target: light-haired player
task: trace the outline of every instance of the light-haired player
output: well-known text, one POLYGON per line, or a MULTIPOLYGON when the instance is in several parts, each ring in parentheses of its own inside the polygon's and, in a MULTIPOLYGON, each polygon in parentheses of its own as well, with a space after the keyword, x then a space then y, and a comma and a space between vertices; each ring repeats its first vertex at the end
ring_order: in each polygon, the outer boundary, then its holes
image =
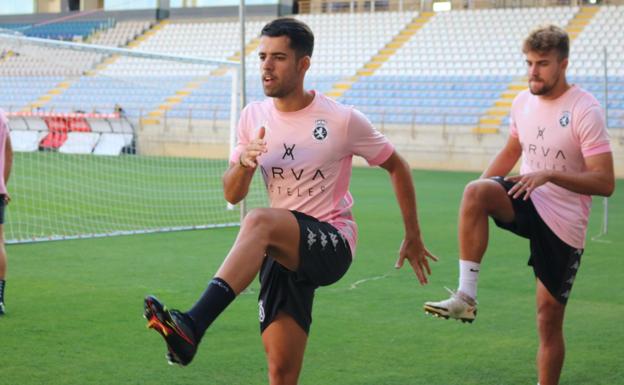
POLYGON ((7 184, 11 173, 13 158, 13 154, 8 127, 8 120, 4 112, 0 109, 0 171, 1 175, 0 182, 0 316, 4 315, 6 311, 5 304, 6 275, 7 269, 7 255, 4 243, 4 214, 5 208, 11 199, 7 189, 7 184))
POLYGON ((479 179, 468 184, 464 191, 459 218, 460 276, 458 289, 448 300, 425 303, 424 311, 447 318, 454 318, 472 322, 476 316, 477 281, 483 256, 488 245, 488 217, 492 217, 498 226, 530 240, 530 252, 529 263, 533 268, 536 278, 537 323, 539 336, 537 364, 540 385, 554 385, 558 383, 564 359, 563 321, 565 308, 579 267, 584 246, 592 195, 611 196, 615 183, 612 155, 603 112, 597 100, 590 93, 566 81, 566 69, 568 65, 569 39, 565 31, 555 26, 548 26, 533 31, 525 40, 523 46, 528 71, 529 89, 522 92, 514 99, 511 112, 510 135, 506 144, 479 179), (521 157, 520 175, 505 177, 521 157))
POLYGON ((240 202, 247 194, 253 174, 263 176, 270 200, 270 208, 253 209, 245 218, 233 247, 200 299, 189 312, 169 311, 154 297, 148 296, 145 301, 146 316, 150 326, 162 334, 168 346, 170 361, 185 365, 193 359, 197 346, 209 325, 259 273, 261 287, 259 295, 259 322, 269 368, 270 384, 297 384, 312 318, 312 303, 316 287, 333 284, 345 274, 351 263, 357 240, 357 227, 351 212, 353 200, 348 190, 354 154, 362 156, 372 165, 377 165, 388 171, 403 218, 405 236, 399 252, 398 268, 407 258, 421 283, 425 284, 430 271, 427 258, 436 259, 427 250, 422 241, 417 216, 415 194, 410 169, 388 140, 357 110, 340 104, 317 92, 304 90, 304 77, 311 64, 314 37, 307 25, 295 19, 283 18, 269 23, 262 30, 259 48, 260 68, 266 100, 249 104, 241 114, 238 131, 238 143, 230 159, 230 166, 223 178, 225 198, 232 203, 240 202))

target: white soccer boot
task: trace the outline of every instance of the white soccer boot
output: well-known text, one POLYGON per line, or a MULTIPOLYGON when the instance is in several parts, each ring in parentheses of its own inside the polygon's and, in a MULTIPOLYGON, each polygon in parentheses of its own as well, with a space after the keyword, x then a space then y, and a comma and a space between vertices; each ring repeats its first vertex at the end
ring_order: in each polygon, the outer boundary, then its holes
POLYGON ((426 302, 424 305, 424 309, 426 313, 433 315, 437 317, 441 317, 446 319, 451 318, 471 323, 475 320, 477 312, 477 302, 472 298, 461 291, 455 292, 447 288, 451 295, 449 299, 437 302, 426 302))

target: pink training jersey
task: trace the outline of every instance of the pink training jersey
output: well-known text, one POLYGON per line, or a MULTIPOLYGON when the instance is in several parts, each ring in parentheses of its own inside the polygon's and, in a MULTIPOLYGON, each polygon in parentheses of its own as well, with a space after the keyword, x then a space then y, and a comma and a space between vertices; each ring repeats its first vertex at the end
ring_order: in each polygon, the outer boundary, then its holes
POLYGON ((371 165, 378 165, 387 160, 394 150, 392 144, 376 130, 363 114, 351 107, 342 105, 315 91, 312 103, 297 112, 281 112, 276 109, 272 98, 248 104, 242 112, 238 129, 238 143, 231 155, 230 162, 236 163, 249 142, 258 136, 260 126, 265 126, 268 152, 259 156, 259 170, 263 177, 268 193, 271 207, 299 211, 335 226, 347 240, 354 256, 357 237, 357 227, 352 215, 353 198, 348 190, 351 175, 353 154, 361 156, 371 165))
MULTIPOLYGON (((550 169, 565 172, 579 172, 585 169, 584 158, 611 151, 608 134, 605 125, 604 114, 597 100, 591 94, 576 86, 572 86, 560 97, 554 100, 544 100, 526 90, 520 93, 513 102, 511 113, 510 135, 519 138, 522 148, 521 175, 545 169, 550 169)), ((566 243, 576 248, 584 248, 586 232, 591 205, 591 196, 576 193, 552 183, 546 183, 531 193, 531 198, 540 216, 553 232, 566 243)))
POLYGON ((0 194, 7 194, 7 189, 6 184, 4 179, 5 159, 5 150, 7 138, 9 134, 8 125, 8 120, 4 112, 0 108, 0 194))

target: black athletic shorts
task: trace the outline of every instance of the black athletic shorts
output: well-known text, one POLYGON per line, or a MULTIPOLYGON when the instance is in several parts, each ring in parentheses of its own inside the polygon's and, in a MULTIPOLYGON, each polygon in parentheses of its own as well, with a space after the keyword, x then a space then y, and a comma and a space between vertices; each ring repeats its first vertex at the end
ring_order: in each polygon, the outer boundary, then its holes
POLYGON ((0 224, 4 224, 5 210, 6 205, 5 203, 5 199, 6 195, 4 194, 0 194, 0 224))
POLYGON ((270 255, 266 256, 261 268, 259 277, 261 285, 259 297, 259 317, 261 334, 275 318, 280 310, 293 317, 303 330, 308 334, 312 320, 312 307, 315 289, 320 286, 325 286, 336 282, 345 274, 351 264, 352 256, 348 242, 337 229, 328 223, 319 221, 315 218, 296 211, 292 211, 298 222, 300 230, 300 243, 299 248, 300 260, 299 268, 295 271, 289 270, 274 260, 270 255))
MULTIPOLYGON (((532 266, 536 277, 542 282, 551 294, 561 303, 565 305, 569 297, 575 277, 578 271, 583 250, 572 247, 557 237, 542 219, 536 210, 530 198, 526 201, 521 197, 514 199, 510 197, 515 215, 514 221, 510 223, 504 223, 498 220, 493 219, 498 226, 530 240, 530 254, 528 265, 532 266)), ((502 177, 493 177, 492 179, 501 184, 507 192, 515 183, 506 181, 502 177)))

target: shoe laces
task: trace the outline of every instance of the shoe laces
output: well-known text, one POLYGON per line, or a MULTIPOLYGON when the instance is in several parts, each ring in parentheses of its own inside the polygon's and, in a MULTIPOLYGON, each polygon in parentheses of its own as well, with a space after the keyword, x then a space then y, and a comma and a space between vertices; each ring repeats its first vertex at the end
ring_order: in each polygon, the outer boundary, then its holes
POLYGON ((447 287, 444 288, 451 294, 452 298, 455 298, 464 302, 471 306, 476 306, 477 302, 477 301, 466 294, 462 292, 452 290, 447 287))
POLYGON ((451 294, 451 296, 455 297, 456 296, 456 292, 453 290, 445 286, 445 288, 444 286, 445 290, 451 294))

